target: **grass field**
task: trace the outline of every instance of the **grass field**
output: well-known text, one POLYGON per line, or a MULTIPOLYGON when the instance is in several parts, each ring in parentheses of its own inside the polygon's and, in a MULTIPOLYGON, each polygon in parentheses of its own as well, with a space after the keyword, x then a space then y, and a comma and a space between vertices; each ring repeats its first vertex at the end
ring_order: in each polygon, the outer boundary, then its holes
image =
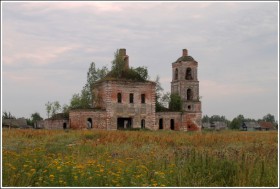
POLYGON ((2 186, 9 186, 110 186, 172 186, 191 187, 202 186, 270 186, 274 187, 278 186, 278 132, 241 132, 235 131, 213 132, 131 131, 98 131, 94 130, 74 131, 34 130, 2 129, 2 186))

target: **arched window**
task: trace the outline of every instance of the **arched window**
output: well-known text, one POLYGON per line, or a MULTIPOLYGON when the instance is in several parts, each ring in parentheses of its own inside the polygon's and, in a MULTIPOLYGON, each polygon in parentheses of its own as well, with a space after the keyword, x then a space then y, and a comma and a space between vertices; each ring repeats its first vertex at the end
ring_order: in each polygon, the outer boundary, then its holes
POLYGON ((175 75, 174 79, 177 80, 178 80, 178 69, 176 67, 175 71, 175 75))
POLYGON ((191 68, 187 68, 186 71, 185 79, 188 80, 192 80, 193 79, 192 75, 192 71, 191 68))
POLYGON ((122 94, 120 93, 117 94, 118 103, 122 103, 122 94))
POLYGON ((145 127, 145 119, 142 119, 141 122, 141 129, 144 129, 145 127))
POLYGON ((93 119, 89 118, 87 120, 87 128, 89 129, 93 128, 92 124, 92 120, 93 119))
POLYGON ((192 90, 191 89, 187 89, 187 100, 192 100, 193 98, 192 90))

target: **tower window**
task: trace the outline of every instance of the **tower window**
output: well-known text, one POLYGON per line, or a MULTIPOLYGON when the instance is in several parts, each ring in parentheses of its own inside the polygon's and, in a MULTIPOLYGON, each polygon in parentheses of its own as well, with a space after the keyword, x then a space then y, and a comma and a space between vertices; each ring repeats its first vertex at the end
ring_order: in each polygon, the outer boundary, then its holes
POLYGON ((145 104, 145 94, 141 94, 141 103, 144 104, 145 104))
POLYGON ((187 100, 192 100, 193 99, 192 90, 191 89, 187 89, 187 100))
POLYGON ((120 93, 117 94, 118 103, 122 103, 122 94, 120 93))
POLYGON ((132 93, 130 93, 129 100, 130 98, 130 103, 134 103, 134 94, 132 93))
POLYGON ((192 71, 191 68, 187 68, 186 71, 185 79, 188 80, 192 80, 193 79, 192 75, 192 71))
POLYGON ((175 78, 173 79, 178 80, 178 69, 176 67, 175 72, 175 78))

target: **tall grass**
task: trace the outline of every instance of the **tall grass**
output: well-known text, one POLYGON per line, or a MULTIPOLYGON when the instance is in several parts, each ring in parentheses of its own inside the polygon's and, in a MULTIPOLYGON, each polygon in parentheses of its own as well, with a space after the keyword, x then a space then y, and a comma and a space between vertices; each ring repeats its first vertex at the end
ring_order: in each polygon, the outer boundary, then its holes
POLYGON ((183 186, 187 187, 204 186, 277 186, 278 182, 277 132, 235 132, 231 131, 223 132, 198 132, 194 133, 163 131, 156 132, 146 131, 98 131, 94 130, 80 131, 64 131, 3 129, 2 137, 3 141, 2 152, 3 160, 2 177, 4 186, 110 186, 183 186))

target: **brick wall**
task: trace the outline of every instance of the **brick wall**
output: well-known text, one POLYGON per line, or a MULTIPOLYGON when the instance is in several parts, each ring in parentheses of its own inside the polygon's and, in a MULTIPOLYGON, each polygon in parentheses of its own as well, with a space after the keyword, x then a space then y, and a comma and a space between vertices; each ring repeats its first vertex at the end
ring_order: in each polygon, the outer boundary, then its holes
POLYGON ((201 130, 201 113, 192 113, 182 112, 184 113, 178 112, 157 112, 156 115, 156 129, 158 130, 160 126, 160 121, 162 124, 162 129, 165 130, 173 130, 171 127, 172 127, 172 121, 171 121, 173 118, 174 130, 175 130, 180 131, 194 131, 201 130), (162 122, 159 120, 162 119, 162 122))
POLYGON ((107 129, 107 126, 106 121, 107 115, 105 111, 99 110, 89 109, 86 109, 82 110, 74 110, 70 111, 69 116, 70 128, 73 129, 87 129, 89 125, 88 126, 89 122, 88 122, 91 118, 92 129, 107 129))
POLYGON ((140 82, 124 80, 108 80, 95 84, 93 91, 94 96, 93 103, 94 107, 100 107, 106 109, 107 115, 106 121, 107 123, 107 129, 116 130, 117 126, 118 118, 128 118, 132 119, 132 128, 141 128, 141 121, 145 119, 145 127, 151 129, 155 129, 155 82, 140 82), (141 96, 143 93, 145 96, 145 103, 141 103, 141 96), (118 93, 122 94, 121 95, 121 103, 118 102, 118 93), (133 103, 130 103, 130 94, 133 94, 133 103))
POLYGON ((66 119, 47 119, 45 120, 44 120, 36 122, 36 128, 53 129, 65 129, 69 128, 69 121, 66 119))

